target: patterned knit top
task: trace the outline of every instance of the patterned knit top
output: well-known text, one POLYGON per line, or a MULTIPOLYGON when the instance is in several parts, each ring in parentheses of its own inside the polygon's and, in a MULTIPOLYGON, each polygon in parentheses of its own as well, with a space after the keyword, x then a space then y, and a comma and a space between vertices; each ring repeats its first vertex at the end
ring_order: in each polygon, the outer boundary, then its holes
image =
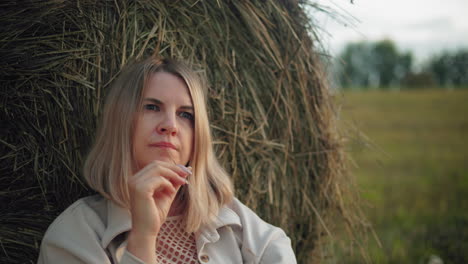
POLYGON ((187 233, 182 224, 182 216, 172 216, 167 218, 161 227, 158 236, 156 249, 157 259, 158 263, 165 264, 198 264, 197 251, 196 243, 194 233, 187 233))

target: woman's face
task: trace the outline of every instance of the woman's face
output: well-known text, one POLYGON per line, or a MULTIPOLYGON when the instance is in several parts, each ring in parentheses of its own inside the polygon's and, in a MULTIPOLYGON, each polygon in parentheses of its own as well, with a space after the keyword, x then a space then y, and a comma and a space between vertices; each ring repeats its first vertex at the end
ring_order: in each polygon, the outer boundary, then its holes
POLYGON ((188 88, 182 79, 170 73, 163 72, 159 72, 152 75, 149 79, 142 98, 142 105, 137 113, 136 122, 133 138, 133 152, 136 169, 140 170, 151 162, 156 160, 185 165, 190 161, 192 153, 194 137, 194 112, 193 105, 188 88))

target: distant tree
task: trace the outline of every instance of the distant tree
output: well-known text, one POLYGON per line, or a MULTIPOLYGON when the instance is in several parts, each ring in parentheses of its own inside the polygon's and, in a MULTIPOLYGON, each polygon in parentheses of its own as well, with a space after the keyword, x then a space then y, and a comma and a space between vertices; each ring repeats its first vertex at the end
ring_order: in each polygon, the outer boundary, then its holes
POLYGON ((373 52, 373 62, 375 65, 374 69, 377 73, 379 77, 380 86, 388 86, 395 81, 396 66, 397 68, 399 58, 394 44, 388 40, 384 40, 374 44, 372 52, 373 52))
POLYGON ((436 81, 439 85, 443 87, 452 86, 463 86, 468 87, 468 49, 463 50, 459 50, 454 52, 445 52, 430 59, 426 66, 426 71, 431 72, 434 76, 436 81))
POLYGON ((372 75, 373 71, 372 70, 373 65, 370 64, 372 53, 370 44, 363 42, 357 43, 351 43, 347 45, 345 49, 340 56, 340 61, 339 80, 342 85, 346 87, 353 86, 366 87, 374 84, 375 76, 372 75))
POLYGON ((366 42, 351 43, 346 46, 340 57, 339 78, 340 84, 344 87, 356 86, 365 87, 371 86, 385 88, 393 86, 400 86, 402 79, 410 72, 412 64, 412 57, 411 53, 400 53, 393 41, 387 39, 372 43, 366 42))

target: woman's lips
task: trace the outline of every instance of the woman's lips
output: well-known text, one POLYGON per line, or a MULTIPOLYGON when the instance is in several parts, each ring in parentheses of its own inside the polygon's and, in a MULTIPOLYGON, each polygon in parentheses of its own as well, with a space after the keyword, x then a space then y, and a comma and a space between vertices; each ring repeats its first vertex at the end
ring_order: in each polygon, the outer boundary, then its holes
POLYGON ((155 142, 157 143, 152 143, 148 145, 152 147, 167 148, 171 148, 175 150, 177 150, 177 149, 172 143, 168 142, 155 142))

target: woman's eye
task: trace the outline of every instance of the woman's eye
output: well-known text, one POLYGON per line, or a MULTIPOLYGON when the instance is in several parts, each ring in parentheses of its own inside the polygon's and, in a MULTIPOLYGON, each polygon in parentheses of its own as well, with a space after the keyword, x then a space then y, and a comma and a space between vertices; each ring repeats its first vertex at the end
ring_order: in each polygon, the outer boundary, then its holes
POLYGON ((159 106, 152 104, 148 104, 144 106, 145 111, 146 110, 155 111, 159 111, 159 106))
POLYGON ((183 118, 185 118, 191 121, 195 120, 194 119, 194 115, 192 113, 186 112, 182 112, 178 115, 181 116, 183 118))

